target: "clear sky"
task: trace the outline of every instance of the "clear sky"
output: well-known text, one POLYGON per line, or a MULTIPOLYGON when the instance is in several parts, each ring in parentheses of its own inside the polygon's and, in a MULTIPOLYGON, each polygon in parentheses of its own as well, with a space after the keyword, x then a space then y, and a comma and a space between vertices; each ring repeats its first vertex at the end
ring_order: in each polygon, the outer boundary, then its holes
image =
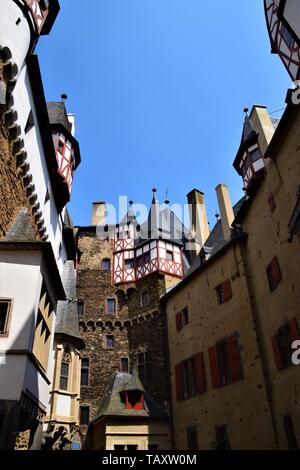
POLYGON ((61 93, 68 93, 67 110, 77 115, 76 136, 81 145, 82 162, 76 173, 70 209, 75 224, 88 225, 91 219, 91 202, 102 199, 116 205, 119 195, 126 195, 137 203, 150 204, 153 184, 158 188, 158 197, 162 203, 168 187, 170 202, 185 204, 187 192, 196 187, 205 192, 209 219, 212 227, 217 206, 215 188, 220 182, 228 184, 233 203, 242 196, 242 181, 231 166, 240 142, 245 107, 251 108, 253 104, 266 104, 271 113, 283 107, 287 88, 292 84, 278 56, 271 55, 262 0, 60 0, 61 10, 50 36, 41 38, 37 51, 39 55, 47 100, 59 100, 61 93))

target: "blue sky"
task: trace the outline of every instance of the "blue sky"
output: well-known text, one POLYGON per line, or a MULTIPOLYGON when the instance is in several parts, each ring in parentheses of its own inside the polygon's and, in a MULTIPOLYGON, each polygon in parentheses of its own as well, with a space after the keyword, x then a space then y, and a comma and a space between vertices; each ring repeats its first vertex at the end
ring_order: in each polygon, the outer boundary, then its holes
POLYGON ((70 208, 75 224, 90 224, 92 201, 103 200, 116 205, 119 195, 126 195, 137 203, 150 204, 153 184, 158 188, 158 197, 162 203, 168 187, 170 202, 184 204, 188 192, 195 187, 205 192, 208 214, 211 225, 215 222, 214 215, 217 209, 215 187, 221 182, 228 184, 233 203, 242 196, 242 182, 231 166, 240 142, 243 119, 243 108, 258 104, 266 104, 271 112, 283 108, 287 88, 292 84, 278 56, 270 54, 270 45, 264 15, 262 0, 242 1, 238 0, 104 0, 60 0, 61 10, 50 36, 41 38, 37 50, 41 66, 47 100, 59 100, 61 93, 68 93, 67 109, 77 115, 76 136, 81 145, 82 163, 76 173, 70 208))

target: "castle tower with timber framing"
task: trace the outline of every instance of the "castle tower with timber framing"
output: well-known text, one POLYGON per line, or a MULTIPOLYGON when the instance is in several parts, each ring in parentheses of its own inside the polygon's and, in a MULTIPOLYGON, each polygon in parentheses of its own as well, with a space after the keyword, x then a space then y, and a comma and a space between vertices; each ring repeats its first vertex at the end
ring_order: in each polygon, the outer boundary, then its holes
POLYGON ((167 201, 160 205, 155 187, 147 220, 140 225, 136 219, 132 201, 125 217, 117 225, 105 225, 105 202, 93 203, 92 225, 85 227, 78 227, 78 247, 80 255, 80 262, 78 267, 77 288, 81 333, 86 345, 82 355, 81 396, 81 412, 80 416, 81 430, 86 433, 89 423, 97 416, 101 402, 114 373, 130 373, 136 366, 139 378, 146 390, 167 414, 169 410, 169 380, 167 345, 165 318, 160 310, 160 299, 162 295, 181 280, 189 269, 192 259, 199 253, 202 246, 200 242, 199 227, 206 226, 206 233, 209 233, 206 213, 203 201, 204 195, 196 189, 187 196, 191 207, 192 230, 187 229, 175 214, 167 201), (189 249, 194 246, 194 252, 189 249))

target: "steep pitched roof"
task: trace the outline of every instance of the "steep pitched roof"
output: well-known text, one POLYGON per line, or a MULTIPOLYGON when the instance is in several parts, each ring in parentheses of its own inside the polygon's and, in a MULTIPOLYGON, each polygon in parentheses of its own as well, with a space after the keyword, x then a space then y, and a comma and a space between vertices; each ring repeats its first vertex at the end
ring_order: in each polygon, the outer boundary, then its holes
POLYGON ((55 333, 59 335, 64 335, 75 340, 79 348, 84 347, 84 343, 81 337, 79 329, 77 305, 76 294, 76 279, 74 265, 74 261, 66 261, 64 266, 63 277, 63 284, 65 291, 67 300, 58 302, 57 309, 55 333))
POLYGON ((5 241, 16 242, 30 242, 37 241, 35 231, 33 227, 30 215, 27 208, 23 207, 20 210, 13 224, 7 233, 4 239, 5 241))
POLYGON ((96 417, 94 422, 105 416, 116 417, 137 417, 153 419, 168 419, 168 415, 152 397, 146 392, 144 393, 145 410, 138 410, 126 409, 125 405, 122 401, 122 392, 130 390, 137 390, 144 391, 144 388, 140 380, 137 375, 127 373, 115 372, 111 378, 106 391, 103 397, 96 417))
POLYGON ((64 126, 69 132, 71 132, 72 126, 68 118, 67 112, 63 101, 59 102, 49 102, 47 103, 47 107, 49 118, 50 124, 57 125, 55 124, 60 124, 64 126))

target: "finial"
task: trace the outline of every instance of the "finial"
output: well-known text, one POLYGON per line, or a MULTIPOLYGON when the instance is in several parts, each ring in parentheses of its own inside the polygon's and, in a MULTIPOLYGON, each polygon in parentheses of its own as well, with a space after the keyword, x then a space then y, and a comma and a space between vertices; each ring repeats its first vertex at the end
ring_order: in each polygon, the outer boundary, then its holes
POLYGON ((244 110, 243 110, 246 115, 247 117, 248 115, 249 109, 248 108, 244 108, 244 110))
POLYGON ((216 212, 215 216, 218 221, 219 219, 220 215, 217 213, 216 212))
POLYGON ((156 186, 155 188, 154 186, 152 190, 152 191, 154 195, 157 191, 156 186))
POLYGON ((61 97, 62 101, 65 102, 67 100, 68 96, 66 94, 62 94, 61 97))
POLYGON ((131 199, 129 202, 130 209, 134 203, 131 199))
POLYGON ((171 202, 167 199, 164 201, 166 205, 167 205, 171 202))

